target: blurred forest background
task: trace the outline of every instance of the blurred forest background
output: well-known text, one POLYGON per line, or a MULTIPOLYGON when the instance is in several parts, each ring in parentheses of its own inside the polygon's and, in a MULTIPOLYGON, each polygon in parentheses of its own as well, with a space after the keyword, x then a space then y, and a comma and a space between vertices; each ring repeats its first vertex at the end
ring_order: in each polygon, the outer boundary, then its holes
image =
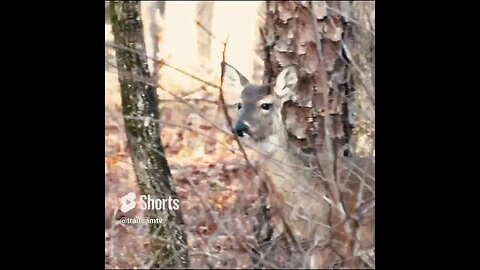
MULTIPOLYGON (((276 29, 275 41, 283 38, 277 21, 295 20, 297 9, 307 8, 316 19, 316 28, 320 34, 324 57, 329 79, 334 84, 337 77, 349 77, 342 83, 353 89, 343 100, 349 107, 347 118, 352 131, 342 149, 353 155, 375 157, 375 78, 374 73, 375 5, 373 1, 346 1, 338 2, 312 1, 285 1, 274 3, 267 1, 177 1, 147 1, 143 2, 125 1, 121 2, 105 2, 105 268, 160 268, 177 267, 200 268, 259 268, 259 259, 252 259, 252 250, 258 244, 254 233, 259 211, 258 192, 252 182, 257 177, 254 169, 248 166, 226 120, 219 89, 213 86, 220 85, 222 57, 225 49, 225 61, 239 70, 253 83, 262 83, 277 74, 280 56, 276 54, 278 47, 271 46, 269 29, 276 29), (142 163, 141 156, 132 157, 132 151, 141 151, 141 147, 133 147, 129 137, 134 130, 126 127, 132 120, 142 123, 134 127, 149 129, 152 124, 138 113, 126 114, 127 88, 133 89, 131 82, 140 83, 133 86, 153 89, 158 96, 158 119, 152 119, 160 130, 161 155, 149 161, 162 163, 165 158, 171 173, 158 176, 164 184, 158 186, 159 194, 173 194, 180 199, 184 243, 168 245, 160 251, 169 255, 153 255, 152 227, 146 224, 119 224, 122 216, 143 218, 156 215, 136 209, 124 214, 119 211, 119 198, 132 190, 139 196, 146 193, 148 182, 157 176, 145 176, 143 180, 140 171, 148 175, 148 169, 138 167, 134 162, 142 163), (128 57, 137 54, 139 59, 147 63, 146 73, 135 73, 122 91, 121 83, 126 68, 119 69, 118 52, 125 50, 119 42, 122 30, 126 41, 136 29, 118 26, 116 41, 114 23, 121 23, 123 17, 135 21, 137 15, 144 46, 133 45, 127 49, 128 57), (188 264, 172 257, 182 257, 188 264), (172 253, 165 252, 174 245, 172 253)), ((352 267, 346 262, 358 258, 364 268, 374 268, 374 245, 362 248, 352 244, 352 253, 328 263, 329 267, 352 267)), ((227 112, 234 118, 239 94, 225 89, 223 93, 227 112)), ((264 256, 259 256, 263 268, 284 268, 290 266, 264 256)), ((255 166, 255 152, 246 146, 246 151, 255 166)), ((153 107, 145 115, 153 117, 156 113, 153 107)), ((303 39, 301 35, 287 35, 294 39, 303 39)), ((163 218, 176 222, 169 216, 163 218)), ((125 65, 135 63, 127 60, 125 65)))

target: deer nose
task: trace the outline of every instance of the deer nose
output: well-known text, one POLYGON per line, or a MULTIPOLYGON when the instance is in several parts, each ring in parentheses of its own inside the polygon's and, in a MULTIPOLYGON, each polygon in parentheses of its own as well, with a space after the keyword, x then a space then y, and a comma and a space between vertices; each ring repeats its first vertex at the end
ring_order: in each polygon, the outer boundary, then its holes
POLYGON ((243 137, 244 135, 244 133, 248 133, 249 129, 247 125, 246 124, 242 122, 238 122, 235 126, 235 130, 236 134, 240 137, 243 137))

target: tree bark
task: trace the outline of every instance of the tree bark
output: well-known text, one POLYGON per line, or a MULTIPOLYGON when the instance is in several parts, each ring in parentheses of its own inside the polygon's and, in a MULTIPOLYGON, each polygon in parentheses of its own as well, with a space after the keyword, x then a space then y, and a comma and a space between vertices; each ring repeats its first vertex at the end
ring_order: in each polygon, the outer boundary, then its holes
MULTIPOLYGON (((265 26, 261 30, 264 48, 263 56, 265 68, 264 83, 271 83, 286 65, 295 65, 299 71, 299 83, 296 94, 283 105, 282 115, 292 146, 296 146, 298 150, 315 156, 312 165, 317 167, 329 192, 328 195, 334 203, 342 203, 342 195, 337 185, 331 184, 336 182, 338 162, 344 157, 352 154, 349 146, 354 126, 351 115, 355 85, 351 63, 352 52, 350 51, 354 42, 352 15, 352 1, 267 1, 265 26)), ((365 265, 348 263, 346 259, 354 255, 352 237, 344 237, 345 232, 332 231, 331 243, 328 247, 332 260, 328 266, 365 267, 365 265), (335 241, 341 241, 342 247, 334 245, 335 241)), ((339 213, 332 206, 330 225, 339 223, 346 224, 345 221, 338 220, 339 213)), ((261 220, 269 219, 263 213, 261 220)))
POLYGON ((351 75, 349 71, 349 61, 344 50, 344 46, 349 47, 352 42, 351 26, 345 18, 337 13, 348 14, 352 1, 330 2, 320 1, 278 1, 267 1, 267 11, 266 22, 263 32, 266 53, 264 81, 271 83, 283 67, 292 64, 296 65, 299 69, 300 74, 298 91, 291 101, 286 102, 283 114, 287 129, 292 136, 292 141, 301 149, 308 152, 314 149, 318 152, 327 153, 327 140, 325 140, 325 127, 324 123, 327 117, 331 118, 329 129, 331 129, 331 138, 335 140, 335 144, 339 147, 348 144, 353 126, 348 121, 348 105, 346 101, 350 99, 354 90, 351 75), (300 135, 307 129, 307 136, 300 135), (298 121, 287 121, 296 117, 298 121))
MULTIPOLYGON (((143 27, 140 17, 140 1, 111 1, 109 11, 116 48, 116 55, 120 86, 124 119, 129 148, 139 186, 143 195, 150 195, 155 198, 164 199, 170 198, 178 199, 172 180, 172 176, 165 157, 160 135, 158 100, 155 88, 143 81, 139 81, 138 76, 149 81, 150 77, 145 50, 145 45, 143 27), (121 49, 124 47, 131 50, 121 49)), ((159 224, 154 223, 150 224, 151 240, 151 246, 153 257, 153 268, 186 268, 189 264, 186 235, 182 229, 183 219, 180 210, 163 209, 161 210, 148 210, 148 218, 160 218, 163 222, 159 224)))

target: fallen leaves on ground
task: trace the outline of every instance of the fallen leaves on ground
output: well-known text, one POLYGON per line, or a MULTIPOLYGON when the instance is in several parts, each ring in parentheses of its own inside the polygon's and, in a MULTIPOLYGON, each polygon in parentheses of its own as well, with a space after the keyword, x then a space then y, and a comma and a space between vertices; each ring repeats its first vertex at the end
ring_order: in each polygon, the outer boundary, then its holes
MULTIPOLYGON (((161 135, 165 152, 173 177, 185 223, 184 230, 187 232, 191 267, 196 268, 212 266, 242 268, 251 266, 251 261, 245 245, 253 241, 252 228, 255 221, 254 217, 256 194, 253 186, 255 177, 253 170, 247 168, 245 161, 237 149, 236 143, 229 133, 218 130, 223 127, 222 121, 218 121, 217 108, 215 104, 200 106, 198 112, 202 113, 203 118, 194 112, 181 106, 163 110, 161 122, 161 135), (205 117, 209 118, 212 122, 206 121, 205 117)), ((123 268, 142 267, 147 260, 149 244, 147 226, 121 225, 119 220, 122 216, 143 218, 146 214, 137 208, 123 215, 119 210, 119 198, 132 190, 140 196, 128 150, 123 124, 123 120, 120 111, 106 107, 105 118, 105 185, 106 189, 105 202, 106 211, 105 224, 105 241, 106 247, 105 256, 107 268, 123 268)))

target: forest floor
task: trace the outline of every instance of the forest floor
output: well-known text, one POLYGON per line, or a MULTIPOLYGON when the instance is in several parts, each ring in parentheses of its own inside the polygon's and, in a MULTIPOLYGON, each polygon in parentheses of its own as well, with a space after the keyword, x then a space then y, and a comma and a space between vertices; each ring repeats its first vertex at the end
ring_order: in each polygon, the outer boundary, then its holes
MULTIPOLYGON (((247 267, 250 263, 247 251, 235 244, 232 232, 247 238, 252 235, 249 231, 254 221, 251 204, 243 205, 238 199, 252 203, 257 199, 253 187, 248 191, 249 184, 245 180, 254 178, 254 173, 246 168, 243 161, 230 152, 219 147, 220 143, 212 140, 202 144, 197 133, 186 130, 166 127, 162 129, 162 139, 165 146, 165 153, 171 169, 177 193, 180 200, 191 254, 198 254, 191 257, 191 268, 208 267, 204 259, 209 259, 209 264, 219 267, 247 267), (211 214, 216 219, 210 219, 211 214), (194 146, 196 139, 198 144, 194 146)), ((118 198, 132 191, 140 196, 126 143, 121 114, 117 111, 106 110, 105 143, 105 165, 106 209, 105 224, 106 264, 111 267, 128 268, 138 266, 145 252, 144 246, 148 246, 147 229, 120 224, 119 219, 123 216, 118 212, 119 204, 118 198)), ((142 218, 145 214, 140 210, 132 210, 125 216, 142 218)), ((182 124, 188 127, 188 122, 182 124)))
MULTIPOLYGON (((251 268, 252 264, 249 252, 253 240, 252 227, 255 223, 255 214, 258 210, 255 183, 257 178, 254 172, 248 168, 231 134, 227 131, 223 112, 215 102, 218 98, 218 91, 204 88, 191 93, 182 102, 164 101, 169 95, 159 89, 161 116, 160 123, 162 140, 167 160, 173 176, 173 183, 180 200, 180 204, 185 223, 184 230, 187 235, 191 268, 251 268)), ((105 268, 148 268, 147 261, 149 242, 147 225, 120 224, 122 216, 133 218, 145 218, 145 213, 137 208, 123 215, 119 211, 119 198, 130 192, 135 192, 138 198, 140 194, 128 149, 123 120, 117 71, 106 62, 114 63, 113 49, 105 47, 106 64, 105 71, 105 268)), ((183 95, 185 90, 178 86, 165 84, 164 87, 179 95, 183 95)), ((109 27, 106 24, 105 37, 106 41, 113 42, 109 27)), ((252 151, 247 151, 250 157, 254 156, 252 151)))
MULTIPOLYGON (((246 167, 245 162, 239 152, 234 150, 236 145, 231 135, 220 130, 224 121, 222 112, 217 110, 219 105, 207 102, 191 101, 188 105, 170 102, 162 107, 161 122, 161 135, 166 155, 173 177, 175 187, 179 197, 185 223, 184 229, 187 233, 190 258, 190 267, 195 268, 219 267, 226 268, 244 268, 252 265, 245 244, 254 240, 251 231, 254 222, 255 203, 257 196, 251 181, 255 178, 254 172, 246 167)), ((145 267, 149 243, 147 226, 137 226, 119 223, 121 216, 143 218, 145 213, 137 208, 125 214, 119 212, 119 198, 132 191, 140 196, 128 150, 121 110, 121 101, 116 70, 106 65, 105 100, 105 268, 124 268, 145 267)), ((218 93, 200 91, 194 98, 216 100, 218 93)), ((106 59, 113 59, 112 50, 106 48, 106 59)), ((106 40, 111 40, 106 27, 106 40)))

